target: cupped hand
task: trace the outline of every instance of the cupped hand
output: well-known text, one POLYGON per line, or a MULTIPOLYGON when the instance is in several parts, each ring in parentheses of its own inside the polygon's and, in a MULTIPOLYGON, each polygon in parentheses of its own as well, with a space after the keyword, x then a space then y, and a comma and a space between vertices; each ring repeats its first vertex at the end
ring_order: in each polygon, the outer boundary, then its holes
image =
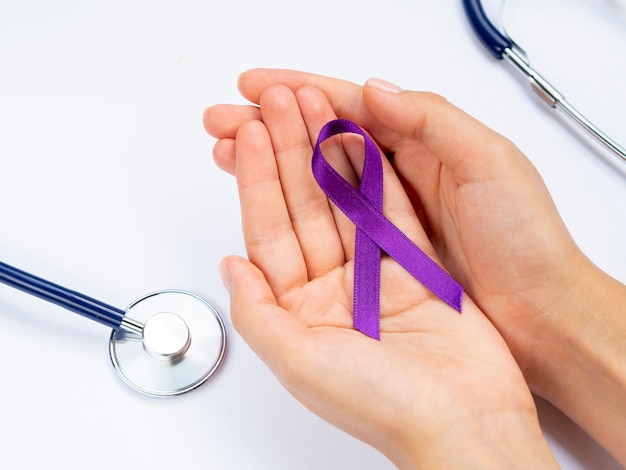
MULTIPOLYGON (((524 155, 510 142, 438 96, 430 93, 403 91, 394 85, 378 80, 371 80, 363 87, 344 81, 296 71, 258 69, 244 73, 238 82, 243 96, 258 104, 263 91, 280 82, 294 91, 309 85, 323 91, 337 116, 354 121, 366 129, 392 158, 393 167, 403 184, 429 238, 445 267, 460 282, 505 338, 532 387, 536 384, 533 351, 546 321, 556 323, 566 321, 558 309, 582 282, 591 265, 576 246, 564 225, 540 176, 524 155)), ((230 119, 220 123, 210 118, 205 123, 207 130, 220 139, 214 153, 215 159, 222 168, 232 172, 236 161, 231 141, 238 124, 250 118, 261 118, 257 107, 214 107, 210 113, 228 113, 230 119)))
MULTIPOLYGON (((327 199, 314 180, 310 167, 312 147, 322 126, 337 115, 324 95, 316 88, 298 87, 295 92, 284 86, 269 85, 256 97, 261 107, 216 106, 205 112, 205 126, 216 137, 215 156, 220 165, 236 175, 240 198, 244 236, 249 259, 226 257, 220 269, 231 296, 231 314, 235 328, 293 395, 316 414, 382 451, 400 467, 431 466, 460 468, 469 462, 502 465, 554 464, 541 434, 532 398, 521 373, 502 338, 470 298, 465 297, 462 315, 435 297, 391 259, 383 257, 381 267, 381 342, 372 339, 352 329, 354 227, 327 199)), ((384 160, 384 214, 435 261, 438 257, 391 165, 384 160)), ((331 139, 324 148, 325 156, 348 180, 354 180, 362 165, 358 136, 331 139)))

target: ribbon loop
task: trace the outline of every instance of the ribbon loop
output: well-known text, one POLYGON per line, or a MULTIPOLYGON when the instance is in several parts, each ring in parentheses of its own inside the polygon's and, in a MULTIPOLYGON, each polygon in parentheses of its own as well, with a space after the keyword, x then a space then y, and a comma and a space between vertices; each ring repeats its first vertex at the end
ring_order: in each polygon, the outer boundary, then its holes
POLYGON ((328 197, 356 226, 355 247, 354 298, 354 328, 375 339, 380 339, 380 261, 383 250, 416 279, 443 301, 461 313, 462 306, 463 287, 430 258, 390 221, 383 214, 383 171, 381 154, 373 140, 357 125, 348 120, 339 119, 328 122, 321 130, 312 156, 312 172, 318 184, 328 197), (354 133, 362 136, 365 144, 364 166, 358 190, 349 184, 326 160, 321 150, 322 142, 340 133, 354 133))

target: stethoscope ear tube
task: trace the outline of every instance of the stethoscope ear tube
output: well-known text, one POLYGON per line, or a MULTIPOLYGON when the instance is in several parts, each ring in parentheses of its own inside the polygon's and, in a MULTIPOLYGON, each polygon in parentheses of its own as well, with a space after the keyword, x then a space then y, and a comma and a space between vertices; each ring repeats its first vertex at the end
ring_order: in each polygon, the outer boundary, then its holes
POLYGON ((619 158, 622 162, 626 162, 626 149, 620 145, 603 132, 565 99, 563 95, 531 66, 523 50, 510 39, 495 28, 486 15, 480 0, 463 0, 464 8, 470 23, 475 33, 483 44, 495 58, 500 60, 505 58, 527 77, 533 90, 550 106, 559 109, 619 158))
POLYGON ((480 0, 463 0, 465 11, 471 25, 474 31, 483 44, 496 59, 502 59, 505 50, 513 48, 513 41, 501 33, 488 19, 483 8, 480 0))

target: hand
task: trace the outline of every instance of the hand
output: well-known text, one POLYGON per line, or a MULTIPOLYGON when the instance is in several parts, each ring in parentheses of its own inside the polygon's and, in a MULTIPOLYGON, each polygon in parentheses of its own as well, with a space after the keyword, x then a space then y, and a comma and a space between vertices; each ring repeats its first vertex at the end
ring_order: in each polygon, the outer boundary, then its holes
MULTIPOLYGON (((323 91, 337 116, 355 121, 367 130, 393 158, 393 166, 403 184, 433 246, 448 271, 465 286, 466 290, 503 336, 520 366, 531 389, 549 400, 574 420, 626 466, 626 454, 623 443, 626 438, 626 368, 621 360, 626 342, 626 324, 622 309, 626 302, 626 288, 595 267, 578 249, 563 223, 540 176, 528 160, 511 142, 492 131, 438 96, 429 93, 403 92, 397 87, 378 80, 371 80, 363 87, 344 81, 295 71, 258 69, 245 73, 240 77, 239 86, 243 95, 256 104, 267 87, 280 83, 295 91, 309 85, 323 91), (592 394, 579 394, 580 389, 599 391, 592 394)), ((232 172, 236 161, 231 139, 239 123, 251 118, 260 119, 258 107, 215 108, 208 114, 225 112, 230 115, 226 125, 216 121, 204 122, 208 130, 221 138, 214 150, 214 158, 222 168, 232 172)))
MULTIPOLYGON (((380 343, 352 329, 352 293, 354 226, 326 200, 309 170, 312 147, 320 128, 336 114, 319 90, 304 87, 294 93, 284 86, 270 86, 258 96, 261 108, 225 106, 210 108, 205 115, 205 126, 220 139, 214 147, 217 161, 236 175, 240 197, 244 235, 250 262, 238 257, 227 257, 222 264, 223 276, 231 294, 231 314, 235 328, 296 398, 323 418, 381 450, 400 467, 431 466, 460 468, 467 465, 536 467, 538 463, 555 465, 539 429, 532 398, 520 371, 500 335, 471 300, 466 297, 461 315, 432 295, 390 258, 384 258, 381 267, 381 339, 380 343)), ((385 160, 384 213, 432 258, 438 258, 391 166, 385 160)), ((326 157, 349 178, 359 171, 358 141, 344 138, 346 153, 340 139, 333 140, 334 146, 324 148, 326 157)))
MULTIPOLYGON (((546 188, 533 166, 513 144, 453 106, 440 97, 429 93, 405 92, 383 82, 371 81, 363 87, 339 80, 298 72, 276 70, 253 70, 240 76, 239 85, 243 95, 257 104, 264 89, 275 83, 283 83, 295 90, 305 85, 316 86, 325 93, 337 116, 353 120, 369 131, 386 152, 393 154, 393 165, 405 187, 428 235, 443 263, 500 330, 532 385, 533 326, 539 324, 538 315, 550 315, 569 280, 587 264, 562 222, 546 188)), ((256 107, 242 107, 232 111, 231 119, 206 125, 221 137, 232 137, 238 123, 249 118, 260 118, 256 107)), ((214 149, 215 159, 222 168, 232 172, 235 165, 231 142, 223 138, 214 149)))

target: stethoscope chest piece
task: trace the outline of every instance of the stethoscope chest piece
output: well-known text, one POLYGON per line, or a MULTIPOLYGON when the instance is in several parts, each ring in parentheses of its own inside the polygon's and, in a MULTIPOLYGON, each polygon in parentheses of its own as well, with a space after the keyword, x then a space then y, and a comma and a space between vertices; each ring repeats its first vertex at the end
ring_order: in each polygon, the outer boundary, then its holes
POLYGON ((223 360, 226 347, 226 337, 223 322, 215 309, 201 298, 183 291, 168 290, 154 293, 146 296, 132 304, 126 311, 125 318, 132 318, 132 322, 139 325, 134 332, 129 327, 113 330, 109 343, 109 350, 112 363, 120 376, 129 386, 142 393, 154 396, 171 396, 183 394, 198 387, 207 381, 219 368, 223 360))

